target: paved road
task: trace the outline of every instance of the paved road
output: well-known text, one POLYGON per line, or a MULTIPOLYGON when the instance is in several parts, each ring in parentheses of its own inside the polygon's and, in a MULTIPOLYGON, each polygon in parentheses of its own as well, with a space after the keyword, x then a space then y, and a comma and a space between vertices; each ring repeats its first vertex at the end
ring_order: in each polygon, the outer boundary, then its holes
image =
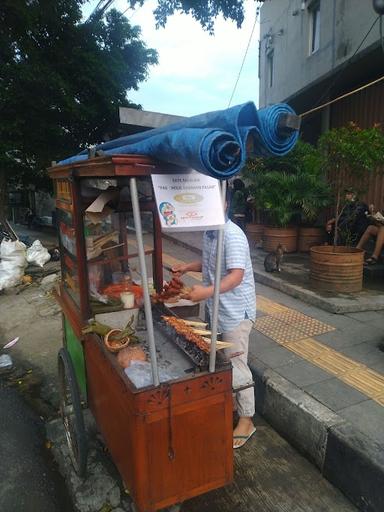
POLYGON ((55 470, 46 449, 44 449, 45 439, 44 423, 39 417, 24 401, 20 394, 14 389, 3 387, 0 379, 0 500, 0 512, 69 512, 73 510, 68 500, 61 478, 55 470))

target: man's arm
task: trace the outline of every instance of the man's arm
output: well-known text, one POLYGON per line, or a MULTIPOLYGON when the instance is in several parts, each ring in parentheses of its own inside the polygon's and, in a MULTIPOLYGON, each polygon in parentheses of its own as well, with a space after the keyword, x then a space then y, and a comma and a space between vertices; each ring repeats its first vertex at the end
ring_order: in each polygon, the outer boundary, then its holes
POLYGON ((194 272, 201 272, 202 270, 202 262, 199 260, 198 260, 188 263, 184 263, 173 266, 171 270, 172 270, 173 273, 182 275, 186 273, 191 271, 194 272))
MULTIPOLYGON (((220 293, 224 293, 229 291, 235 288, 242 282, 244 274, 244 269, 229 269, 226 275, 221 279, 220 284, 220 293)), ((213 296, 214 292, 214 286, 212 285, 208 286, 196 285, 192 287, 190 293, 185 297, 194 302, 198 302, 209 298, 213 296)))

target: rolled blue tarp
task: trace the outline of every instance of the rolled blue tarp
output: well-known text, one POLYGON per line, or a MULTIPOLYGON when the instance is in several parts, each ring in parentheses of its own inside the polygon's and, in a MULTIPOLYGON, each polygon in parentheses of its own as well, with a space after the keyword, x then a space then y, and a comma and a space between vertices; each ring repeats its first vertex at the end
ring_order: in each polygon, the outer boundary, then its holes
MULTIPOLYGON (((96 146, 96 151, 102 151, 105 155, 126 154, 138 154, 150 156, 169 163, 193 168, 202 173, 218 179, 227 179, 241 171, 247 157, 247 147, 253 156, 283 156, 294 147, 299 135, 298 130, 283 130, 279 127, 280 115, 285 114, 295 114, 288 104, 278 104, 258 110, 252 101, 225 110, 206 113, 184 119, 180 122, 132 135, 119 138, 96 146)), ((88 151, 84 150, 77 155, 58 162, 62 165, 88 159, 88 151)))

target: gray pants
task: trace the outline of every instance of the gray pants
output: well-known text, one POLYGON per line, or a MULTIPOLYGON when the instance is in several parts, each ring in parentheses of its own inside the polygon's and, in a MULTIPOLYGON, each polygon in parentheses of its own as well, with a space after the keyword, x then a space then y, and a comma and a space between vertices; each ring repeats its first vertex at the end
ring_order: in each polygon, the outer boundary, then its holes
MULTIPOLYGON (((234 330, 223 334, 223 341, 227 341, 235 344, 231 347, 223 351, 228 358, 234 353, 242 352, 242 354, 236 356, 231 359, 233 367, 233 386, 234 388, 246 385, 253 382, 253 377, 247 362, 248 356, 249 337, 252 326, 252 321, 248 319, 242 321, 234 330)), ((238 414, 242 417, 252 417, 255 412, 255 407, 254 388, 251 387, 236 393, 235 397, 238 414)))

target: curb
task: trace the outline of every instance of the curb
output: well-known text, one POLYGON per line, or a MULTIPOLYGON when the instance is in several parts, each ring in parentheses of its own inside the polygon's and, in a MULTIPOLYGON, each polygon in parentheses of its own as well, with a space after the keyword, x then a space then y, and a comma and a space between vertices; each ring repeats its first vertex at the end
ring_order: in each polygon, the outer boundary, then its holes
POLYGON ((384 455, 382 447, 359 431, 345 420, 292 383, 266 367, 263 363, 250 355, 249 363, 254 377, 257 412, 263 416, 271 425, 278 432, 298 450, 316 465, 325 478, 338 488, 361 510, 367 512, 382 512, 384 508, 383 482, 384 478, 384 455))

